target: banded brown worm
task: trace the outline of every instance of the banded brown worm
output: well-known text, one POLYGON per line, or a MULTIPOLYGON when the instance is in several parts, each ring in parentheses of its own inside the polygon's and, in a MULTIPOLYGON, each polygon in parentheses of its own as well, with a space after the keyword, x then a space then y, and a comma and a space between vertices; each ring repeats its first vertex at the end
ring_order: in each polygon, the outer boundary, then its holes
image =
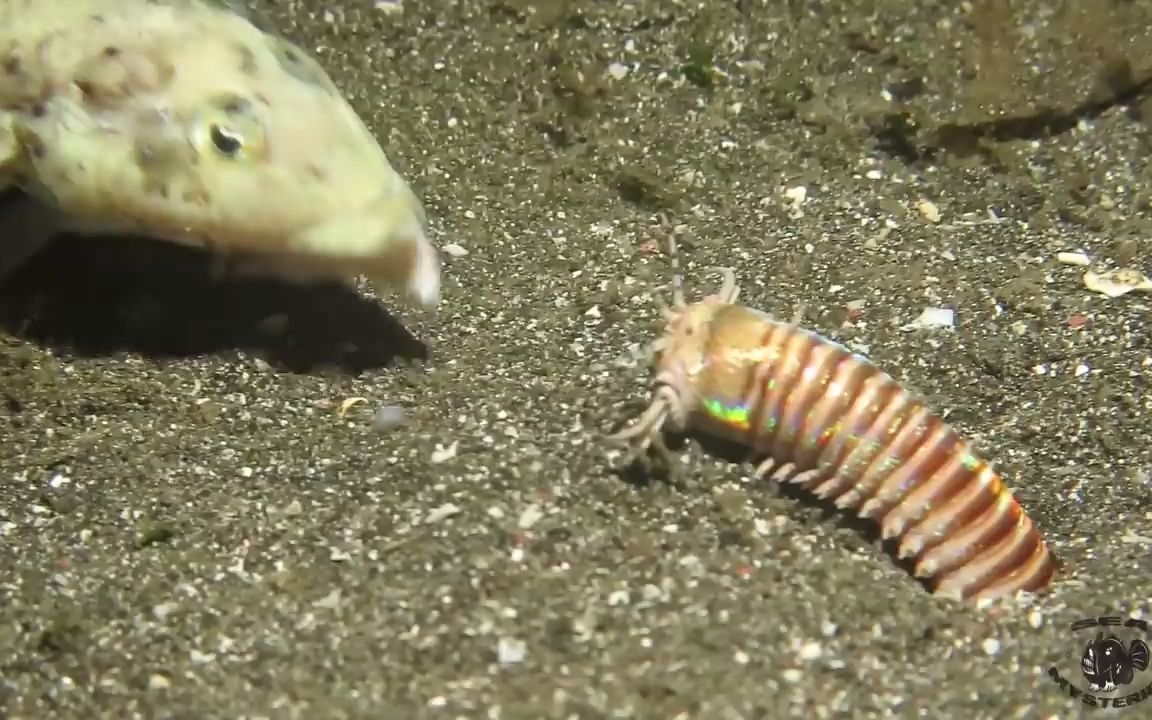
POLYGON ((1043 590, 1057 573, 1059 561, 991 464, 939 416, 868 359, 797 325, 798 317, 787 323, 736 302, 740 291, 733 269, 719 267, 725 278, 719 291, 691 305, 685 301, 673 240, 669 244, 675 269, 672 307, 664 307, 665 333, 653 346, 656 355, 650 404, 633 425, 609 436, 610 440, 630 444, 629 461, 647 450, 654 441, 663 449, 662 431, 697 432, 744 444, 760 461, 754 476, 795 484, 879 524, 882 538, 898 540, 897 556, 913 561, 913 574, 925 582, 936 596, 975 600, 1043 590))

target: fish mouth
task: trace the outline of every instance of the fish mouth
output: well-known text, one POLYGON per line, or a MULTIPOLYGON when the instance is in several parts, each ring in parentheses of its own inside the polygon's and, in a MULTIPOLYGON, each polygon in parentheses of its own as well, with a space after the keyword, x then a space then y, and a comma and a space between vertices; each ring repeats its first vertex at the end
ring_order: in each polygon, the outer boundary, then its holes
POLYGON ((402 288, 409 299, 426 308, 431 308, 439 305, 441 288, 441 262, 436 249, 428 237, 426 216, 422 205, 409 188, 404 184, 400 193, 388 192, 368 210, 367 217, 376 219, 377 231, 367 237, 376 237, 376 243, 367 258, 368 262, 363 273, 371 279, 402 288))
POLYGON ((401 288, 410 300, 426 308, 435 308, 441 300, 441 284, 440 280, 441 262, 437 252, 422 227, 407 234, 385 241, 385 247, 394 249, 385 251, 372 261, 372 269, 365 272, 370 280, 380 281, 401 288))
POLYGON ((227 269, 230 273, 249 275, 271 275, 291 282, 313 283, 331 279, 350 279, 363 275, 371 282, 400 290, 409 301, 428 310, 437 307, 441 298, 441 263, 438 252, 428 237, 423 207, 405 187, 401 193, 392 188, 370 202, 364 209, 335 214, 331 219, 312 224, 288 236, 287 242, 280 240, 279 246, 232 252, 223 247, 227 269))
POLYGON ((407 184, 396 178, 367 207, 352 216, 320 225, 306 241, 319 241, 319 248, 353 264, 362 264, 360 272, 371 280, 402 289, 408 299, 428 309, 439 305, 441 261, 427 234, 427 221, 423 206, 407 184))

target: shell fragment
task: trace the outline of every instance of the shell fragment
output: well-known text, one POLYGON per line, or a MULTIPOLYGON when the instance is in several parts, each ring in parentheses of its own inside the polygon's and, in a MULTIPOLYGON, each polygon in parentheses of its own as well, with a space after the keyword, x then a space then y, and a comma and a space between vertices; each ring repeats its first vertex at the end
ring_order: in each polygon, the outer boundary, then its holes
POLYGON ((901 329, 905 331, 941 327, 953 328, 955 323, 955 312, 951 308, 935 307, 927 307, 922 311, 921 315, 910 323, 903 325, 901 329))
POLYGON ((1080 252, 1061 252, 1056 255, 1057 261, 1063 264, 1087 267, 1091 265, 1091 259, 1087 254, 1080 252))
POLYGON ((1083 276, 1083 282, 1086 288, 1091 291, 1101 293, 1113 299, 1134 291, 1143 292, 1152 292, 1152 281, 1139 270, 1132 268, 1125 268, 1102 273, 1087 271, 1083 276))

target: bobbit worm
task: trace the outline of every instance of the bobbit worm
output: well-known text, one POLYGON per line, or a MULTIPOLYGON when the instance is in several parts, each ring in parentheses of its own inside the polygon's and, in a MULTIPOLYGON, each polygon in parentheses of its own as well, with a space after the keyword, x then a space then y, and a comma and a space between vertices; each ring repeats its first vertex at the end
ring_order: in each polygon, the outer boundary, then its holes
POLYGON ((735 302, 740 292, 733 269, 719 268, 725 278, 720 291, 692 304, 685 303, 679 274, 675 275, 673 305, 664 309, 666 331, 655 344, 656 355, 650 403, 635 423, 608 438, 632 445, 631 459, 649 448, 665 430, 702 433, 743 444, 759 461, 754 476, 795 484, 879 524, 882 538, 898 540, 897 557, 911 559, 915 577, 922 579, 936 596, 975 600, 1043 590, 1058 571, 1059 561, 991 464, 938 415, 872 362, 813 332, 735 302))

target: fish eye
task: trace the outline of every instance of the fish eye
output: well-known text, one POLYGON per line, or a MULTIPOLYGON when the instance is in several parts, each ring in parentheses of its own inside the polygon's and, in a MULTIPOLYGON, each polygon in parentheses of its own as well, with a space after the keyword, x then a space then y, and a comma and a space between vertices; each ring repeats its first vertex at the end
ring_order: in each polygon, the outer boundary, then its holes
POLYGON ((244 148, 243 138, 231 130, 218 124, 211 124, 209 131, 211 140, 216 149, 225 156, 233 158, 239 155, 244 148))
POLYGON ((263 153, 265 142, 264 128, 250 101, 236 96, 226 95, 210 100, 197 125, 195 144, 202 150, 232 162, 260 157, 263 153))

